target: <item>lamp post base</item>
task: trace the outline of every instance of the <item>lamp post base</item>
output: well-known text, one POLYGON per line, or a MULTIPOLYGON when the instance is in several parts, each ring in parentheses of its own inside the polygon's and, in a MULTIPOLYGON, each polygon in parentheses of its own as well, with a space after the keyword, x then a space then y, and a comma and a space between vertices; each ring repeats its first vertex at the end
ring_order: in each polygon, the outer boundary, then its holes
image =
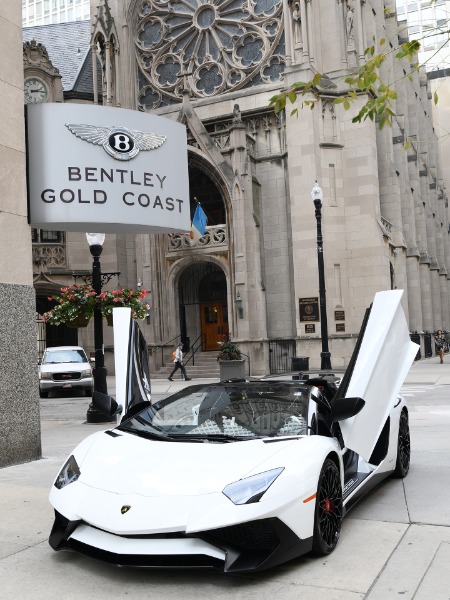
POLYGON ((86 423, 105 423, 116 422, 116 417, 108 417, 98 411, 91 403, 87 409, 86 418, 86 423))
MULTIPOLYGON (((93 368, 94 386, 94 390, 107 395, 107 382, 106 384, 107 369, 103 366, 93 368)), ((108 423, 116 421, 116 417, 110 417, 100 412, 94 407, 92 401, 87 409, 86 418, 86 423, 108 423)), ((103 361, 103 355, 96 353, 96 365, 103 361)))
POLYGON ((326 370, 332 369, 331 364, 331 353, 329 352, 321 352, 320 357, 321 355, 321 369, 326 370))

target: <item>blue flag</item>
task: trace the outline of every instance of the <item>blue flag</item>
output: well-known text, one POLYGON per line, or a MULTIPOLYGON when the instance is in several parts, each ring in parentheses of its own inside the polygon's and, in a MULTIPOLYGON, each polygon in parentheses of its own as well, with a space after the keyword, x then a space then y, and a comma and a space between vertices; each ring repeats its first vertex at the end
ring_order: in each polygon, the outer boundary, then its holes
POLYGON ((191 225, 190 238, 190 242, 191 246, 197 244, 199 240, 206 232, 207 218, 205 213, 199 203, 197 205, 191 225))

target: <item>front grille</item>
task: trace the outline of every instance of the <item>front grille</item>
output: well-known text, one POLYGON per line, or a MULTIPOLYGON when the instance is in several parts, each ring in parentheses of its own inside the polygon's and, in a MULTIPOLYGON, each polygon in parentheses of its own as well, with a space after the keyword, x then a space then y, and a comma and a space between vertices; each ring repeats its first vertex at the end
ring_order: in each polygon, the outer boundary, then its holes
POLYGON ((209 531, 206 535, 199 536, 207 541, 219 547, 223 545, 238 548, 242 551, 269 550, 273 550, 279 545, 280 541, 272 525, 272 519, 265 519, 222 528, 209 531))
POLYGON ((124 535, 119 537, 134 539, 182 539, 187 537, 198 538, 226 552, 225 560, 200 553, 194 555, 186 554, 161 555, 117 554, 94 547, 71 537, 72 533, 82 522, 70 522, 56 512, 55 522, 49 540, 51 546, 56 550, 68 549, 115 565, 154 568, 194 568, 213 569, 228 572, 243 572, 265 569, 310 551, 312 546, 312 537, 304 540, 298 538, 287 525, 276 518, 265 519, 193 534, 186 534, 182 532, 174 532, 158 534, 124 535))
POLYGON ((62 372, 60 373, 54 373, 53 376, 53 380, 56 381, 63 381, 61 382, 68 381, 77 380, 81 379, 81 372, 62 372))

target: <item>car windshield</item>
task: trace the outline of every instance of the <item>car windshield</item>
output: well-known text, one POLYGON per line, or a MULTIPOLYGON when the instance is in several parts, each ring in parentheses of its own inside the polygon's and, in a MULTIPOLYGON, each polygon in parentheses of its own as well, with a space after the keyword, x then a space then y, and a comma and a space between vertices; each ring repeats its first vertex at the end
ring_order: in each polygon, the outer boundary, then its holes
POLYGON ((42 364, 48 364, 71 363, 84 363, 88 362, 87 356, 83 350, 79 349, 80 350, 75 349, 71 350, 67 350, 49 351, 45 352, 43 357, 42 364))
POLYGON ((307 435, 309 389, 300 382, 287 383, 273 382, 259 383, 241 382, 193 386, 185 389, 171 397, 149 407, 121 424, 118 429, 146 437, 159 437, 172 440, 177 439, 197 441, 234 441, 264 437, 281 437, 307 435))

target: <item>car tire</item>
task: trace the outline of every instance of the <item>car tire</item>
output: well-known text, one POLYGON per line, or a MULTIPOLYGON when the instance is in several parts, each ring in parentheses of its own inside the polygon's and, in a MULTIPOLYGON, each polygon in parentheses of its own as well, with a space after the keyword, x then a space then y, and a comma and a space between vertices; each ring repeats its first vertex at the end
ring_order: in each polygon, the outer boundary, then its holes
POLYGON ((398 478, 404 478, 408 474, 410 463, 410 443, 409 420, 407 411, 403 410, 400 417, 398 435, 397 457, 395 469, 393 475, 398 478))
POLYGON ((93 392, 92 388, 88 388, 90 389, 85 389, 85 396, 87 397, 91 397, 93 392))
POLYGON ((341 528, 343 508, 341 480, 339 470, 334 461, 327 458, 322 467, 319 477, 316 499, 312 553, 316 555, 326 555, 332 552, 338 543, 341 528))
POLYGON ((48 398, 49 394, 49 392, 47 391, 42 391, 40 388, 39 390, 39 394, 40 398, 48 398))

